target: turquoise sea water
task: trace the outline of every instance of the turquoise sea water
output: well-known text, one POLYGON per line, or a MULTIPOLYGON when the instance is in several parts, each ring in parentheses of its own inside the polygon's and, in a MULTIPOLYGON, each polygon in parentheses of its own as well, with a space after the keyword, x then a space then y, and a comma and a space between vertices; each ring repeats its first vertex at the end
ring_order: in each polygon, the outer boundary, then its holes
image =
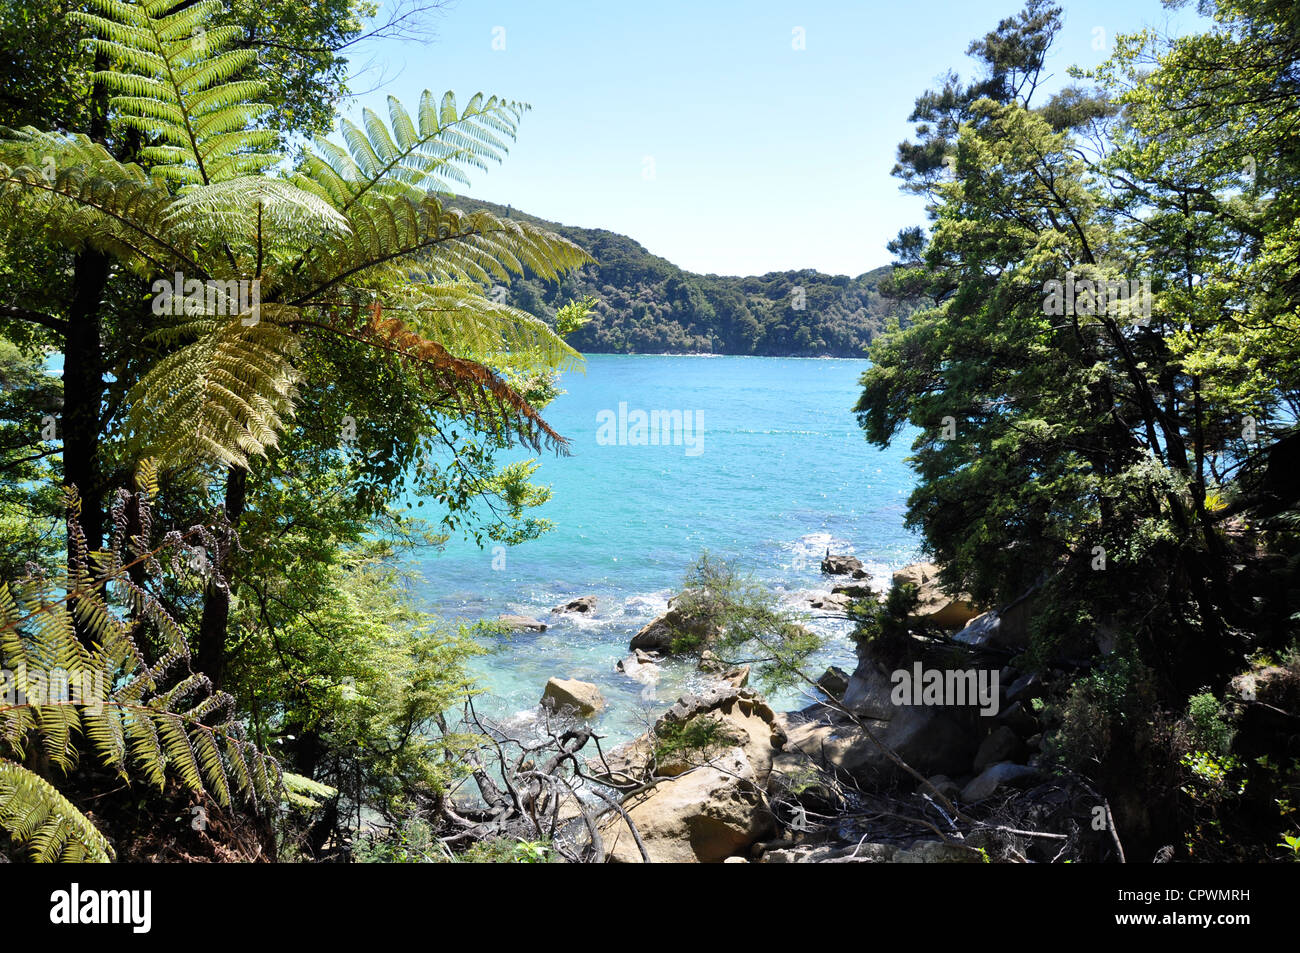
MULTIPOLYGON (((912 477, 904 462, 911 434, 883 452, 868 445, 851 412, 866 361, 725 357, 591 355, 584 374, 565 374, 561 386, 567 391, 545 411, 549 423, 572 442, 570 457, 545 456, 536 479, 554 492, 540 514, 557 524, 544 538, 505 550, 480 549, 471 542, 453 541, 418 560, 424 579, 417 596, 445 618, 494 618, 501 613, 529 614, 552 627, 542 633, 517 633, 474 665, 485 693, 478 707, 494 718, 523 725, 535 717, 544 683, 553 675, 598 683, 608 704, 598 724, 615 742, 635 734, 701 678, 687 661, 664 663, 657 683, 643 684, 615 670, 633 633, 662 610, 703 548, 768 584, 785 602, 807 609, 806 597, 831 585, 818 569, 823 551, 854 552, 883 584, 892 570, 917 558, 917 540, 901 526, 912 477), (677 444, 639 445, 636 411, 687 411, 693 428, 677 444), (594 616, 552 615, 551 608, 580 595, 598 596, 594 616), (618 423, 620 403, 626 405, 622 435, 618 423)), ((811 625, 832 635, 824 662, 853 663, 844 623, 810 610, 811 625)), ((798 693, 774 700, 778 706, 801 707, 806 699, 798 693)))

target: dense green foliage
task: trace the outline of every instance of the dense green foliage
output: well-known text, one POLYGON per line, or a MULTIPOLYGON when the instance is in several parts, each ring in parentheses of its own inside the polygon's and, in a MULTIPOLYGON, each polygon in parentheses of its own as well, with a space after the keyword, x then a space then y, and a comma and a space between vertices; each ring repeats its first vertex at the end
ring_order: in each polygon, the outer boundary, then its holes
POLYGON ((161 600, 141 586, 146 579, 160 579, 165 563, 175 572, 190 556, 192 548, 213 541, 203 526, 167 534, 159 545, 151 538, 149 498, 158 492, 151 463, 142 467, 138 494, 120 493, 114 502, 112 544, 92 562, 77 521, 79 502, 73 489, 65 497, 70 554, 67 573, 30 577, 12 586, 0 582, 0 667, 6 704, 0 709, 0 844, 28 850, 35 860, 109 860, 114 848, 85 813, 95 802, 86 789, 84 761, 92 756, 118 780, 129 783, 133 776, 162 792, 172 774, 185 788, 227 809, 236 797, 254 806, 277 807, 282 787, 280 766, 248 741, 246 728, 235 716, 233 697, 214 690, 204 674, 187 672, 189 642, 161 600), (50 781, 50 771, 71 775, 80 767, 71 801, 50 781))
MULTIPOLYGON (((1209 33, 1171 40, 1149 33, 1120 38, 1109 62, 1048 100, 1037 95, 1045 54, 1061 24, 1060 8, 1032 0, 970 48, 983 73, 968 86, 949 74, 943 87, 916 100, 917 142, 901 145, 895 175, 927 201, 928 229, 906 229, 892 246, 899 259, 898 286, 932 302, 874 345, 857 413, 870 441, 885 446, 908 424, 920 429, 911 458, 919 479, 906 514, 953 587, 992 607, 1032 592, 1033 620, 1025 663, 1040 667, 1083 664, 1089 675, 1062 678, 1052 710, 1063 760, 1125 800, 1124 820, 1138 837, 1168 836, 1185 808, 1171 779, 1194 758, 1221 756, 1230 737, 1224 721, 1208 714, 1252 651, 1282 652, 1296 637, 1300 565, 1296 359, 1300 313, 1297 203, 1300 199, 1299 91, 1300 23, 1295 5, 1267 0, 1231 0, 1205 5, 1217 21, 1209 33), (1145 283, 1150 295, 1115 294, 1145 283), (1107 288, 1109 307, 1090 290, 1107 288)), ((1250 786, 1257 814, 1249 849, 1271 848, 1279 804, 1293 798, 1300 771, 1293 758, 1250 786)), ((1221 857, 1220 841, 1197 841, 1189 853, 1221 857)))

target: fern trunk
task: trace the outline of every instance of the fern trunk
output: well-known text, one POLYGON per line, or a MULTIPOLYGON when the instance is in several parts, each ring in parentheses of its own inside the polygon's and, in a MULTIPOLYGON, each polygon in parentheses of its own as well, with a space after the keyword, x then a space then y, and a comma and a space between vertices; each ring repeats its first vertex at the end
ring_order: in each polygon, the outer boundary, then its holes
POLYGON ((100 303, 109 275, 109 258, 102 253, 87 250, 76 256, 67 336, 64 348, 62 438, 65 483, 77 486, 82 502, 81 524, 90 550, 98 549, 103 540, 104 520, 101 503, 102 485, 98 448, 100 436, 100 419, 105 391, 101 345, 100 303))
POLYGON ((224 510, 227 523, 225 539, 218 555, 215 576, 225 582, 219 585, 210 583, 206 590, 198 640, 197 669, 207 675, 215 691, 220 689, 223 682, 231 598, 234 587, 231 569, 233 551, 233 538, 246 505, 247 471, 240 467, 230 467, 227 472, 227 478, 224 510))
MULTIPOLYGON (((90 550, 98 549, 103 540, 102 482, 99 461, 100 420, 105 390, 103 377, 102 334, 100 307, 109 276, 110 259, 107 254, 87 248, 75 256, 64 358, 64 401, 61 432, 65 484, 76 486, 82 501, 80 524, 90 550)), ((108 135, 109 91, 97 78, 91 86, 88 135, 102 143, 108 135)), ((106 55, 100 50, 94 57, 94 71, 106 70, 109 65, 106 55)))

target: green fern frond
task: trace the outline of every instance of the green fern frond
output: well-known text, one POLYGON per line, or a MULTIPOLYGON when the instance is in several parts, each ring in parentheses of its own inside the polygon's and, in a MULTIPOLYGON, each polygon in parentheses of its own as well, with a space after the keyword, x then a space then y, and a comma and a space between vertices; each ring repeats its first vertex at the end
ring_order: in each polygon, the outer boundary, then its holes
POLYGON ((167 755, 167 766, 172 769, 183 784, 195 791, 200 793, 204 791, 202 775, 197 756, 184 723, 176 713, 162 711, 154 714, 154 720, 167 755))
POLYGON ((18 764, 0 757, 0 829, 7 830, 12 838, 19 843, 28 842, 33 860, 40 862, 87 860, 95 862, 109 862, 114 856, 111 846, 90 820, 74 806, 51 783, 18 764))
POLYGON ((331 799, 339 795, 338 789, 310 778, 289 772, 283 772, 283 779, 286 798, 291 805, 309 810, 313 810, 322 806, 322 801, 331 799))
POLYGON ((230 807, 236 790, 246 804, 277 804, 282 781, 279 765, 244 740, 231 696, 213 691, 205 675, 175 670, 190 654, 183 635, 160 601, 131 576, 120 549, 129 543, 145 557, 146 573, 161 574, 161 553, 179 556, 187 551, 182 533, 170 533, 156 550, 145 537, 126 537, 127 512, 134 510, 140 527, 152 527, 149 498, 157 492, 155 466, 147 460, 137 474, 138 494, 123 492, 113 497, 111 551, 98 553, 98 572, 92 572, 77 515, 81 506, 75 490, 67 490, 69 556, 67 573, 0 584, 0 671, 5 672, 4 695, 16 699, 0 711, 0 830, 37 860, 112 859, 110 845, 89 819, 50 782, 22 762, 30 757, 68 773, 87 755, 127 783, 140 781, 161 791, 170 776, 193 791, 230 807), (173 644, 151 665, 146 665, 134 637, 141 626, 152 630, 153 644, 173 644))
POLYGON ((103 147, 84 136, 63 136, 27 128, 10 132, 0 142, 0 214, 24 220, 74 250, 90 247, 111 254, 141 275, 179 266, 197 275, 203 271, 170 226, 166 216, 175 198, 157 177, 146 176, 138 166, 116 161, 103 147))
POLYGON ((265 255, 267 249, 298 248, 321 241, 331 234, 346 234, 350 229, 346 218, 327 201, 286 181, 260 176, 241 176, 229 180, 192 189, 166 211, 166 221, 174 232, 196 241, 221 242, 243 256, 255 256, 259 250, 265 255))
POLYGON ((425 337, 438 342, 456 355, 498 367, 521 366, 576 370, 583 366, 583 357, 565 342, 547 323, 522 310, 508 306, 484 295, 479 285, 463 282, 442 282, 409 286, 401 304, 389 305, 395 312, 408 317, 406 323, 425 337))
POLYGON ((452 183, 468 185, 464 168, 486 169, 488 161, 501 161, 507 150, 507 140, 513 140, 526 105, 477 94, 459 111, 453 93, 446 92, 439 103, 428 89, 421 96, 417 125, 396 97, 387 98, 391 131, 374 111, 364 109, 362 127, 342 118, 338 129, 347 151, 325 140, 318 140, 298 176, 314 184, 322 195, 329 196, 339 210, 345 212, 358 203, 403 195, 416 199, 422 191, 447 191, 452 183))
POLYGON ((513 219, 500 219, 485 211, 469 213, 445 207, 438 197, 426 194, 419 199, 403 196, 360 203, 346 210, 351 233, 316 247, 306 259, 302 277, 312 283, 302 292, 291 292, 293 303, 304 304, 347 285, 404 284, 416 277, 431 282, 468 281, 487 285, 529 272, 550 280, 592 261, 577 245, 554 233, 513 219))
POLYGON ((234 27, 215 27, 212 20, 225 9, 221 0, 206 0, 172 13, 175 4, 137 4, 114 0, 92 0, 97 13, 74 11, 69 16, 86 26, 94 36, 87 43, 116 62, 114 69, 95 72, 94 77, 111 92, 110 106, 118 122, 143 132, 153 150, 149 156, 163 176, 182 185, 202 185, 269 168, 278 157, 265 151, 275 137, 253 125, 270 107, 260 101, 267 84, 249 77, 257 61, 256 50, 231 48, 241 31, 234 27))
POLYGON ((154 365, 133 389, 129 428, 141 451, 173 464, 201 456, 235 466, 247 466, 248 458, 274 446, 293 409, 294 387, 299 375, 292 362, 298 347, 297 336, 277 323, 277 318, 292 318, 291 310, 263 303, 257 324, 245 327, 243 318, 201 319, 180 326, 182 330, 199 335, 197 340, 176 350, 154 365))

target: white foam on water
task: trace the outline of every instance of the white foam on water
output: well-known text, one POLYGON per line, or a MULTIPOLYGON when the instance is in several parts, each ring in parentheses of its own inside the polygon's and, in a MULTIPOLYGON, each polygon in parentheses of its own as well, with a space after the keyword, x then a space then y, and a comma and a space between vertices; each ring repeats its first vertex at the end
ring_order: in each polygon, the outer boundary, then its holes
POLYGON ((804 535, 793 541, 782 543, 781 550, 788 555, 782 562, 782 569, 797 571, 819 571, 821 562, 828 550, 835 554, 852 554, 856 549, 849 540, 837 537, 829 532, 812 532, 804 535))
POLYGON ((633 619, 643 619, 647 621, 662 614, 667 611, 669 599, 676 593, 668 589, 662 589, 655 591, 633 595, 624 601, 623 609, 626 616, 633 619))

